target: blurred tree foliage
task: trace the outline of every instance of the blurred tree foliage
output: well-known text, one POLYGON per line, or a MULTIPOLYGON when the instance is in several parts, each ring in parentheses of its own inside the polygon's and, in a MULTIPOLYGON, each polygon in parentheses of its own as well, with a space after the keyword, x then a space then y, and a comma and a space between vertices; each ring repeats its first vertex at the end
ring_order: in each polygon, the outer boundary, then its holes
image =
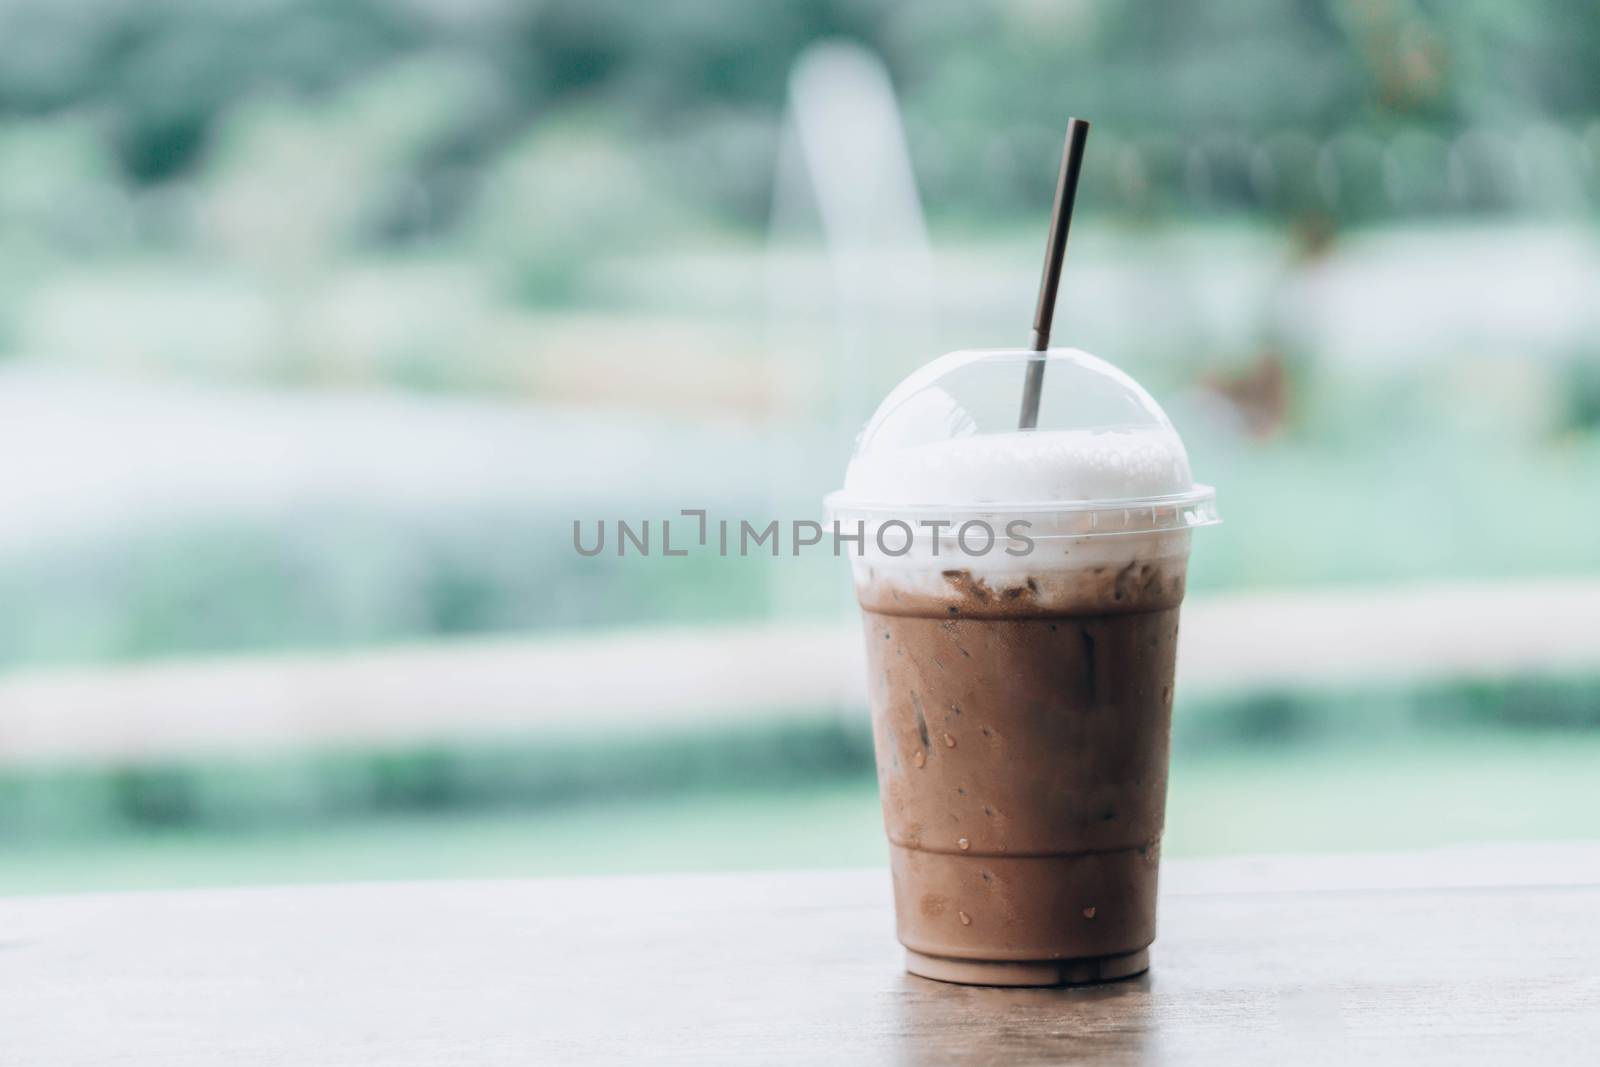
MULTIPOLYGON (((789 66, 808 44, 835 36, 860 40, 884 56, 906 101, 918 163, 950 210, 988 214, 1033 206, 1050 179, 1058 132, 1067 112, 1087 114, 1140 151, 1131 160, 1102 152, 1105 179, 1148 188, 1154 203, 1199 183, 1222 206, 1305 208, 1283 197, 1284 174, 1314 174, 1318 152, 1361 149, 1353 135, 1387 136, 1406 131, 1447 139, 1474 125, 1514 131, 1536 120, 1581 129, 1600 108, 1600 24, 1586 0, 1293 0, 1218 0, 1196 5, 1153 0, 970 3, 965 0, 681 0, 657 5, 628 0, 150 0, 15 0, 0 6, 0 115, 22 118, 89 111, 103 124, 128 182, 160 184, 203 169, 226 117, 253 97, 289 95, 308 107, 414 53, 444 51, 475 66, 485 88, 407 163, 432 196, 431 226, 450 226, 466 193, 461 178, 526 139, 528 129, 565 111, 613 116, 616 134, 655 154, 660 173, 734 221, 762 221, 789 66)), ((1385 209, 1382 199, 1343 196, 1324 206, 1356 216, 1385 209)), ((1454 206, 1494 207, 1491 195, 1454 206)))
MULTIPOLYGON (((1246 398, 1282 358, 1299 404, 1287 410, 1295 447, 1211 455, 1237 531, 1196 559, 1195 587, 1592 570, 1596 543, 1578 491, 1600 455, 1600 385, 1585 298, 1600 177, 1600 21, 1586 0, 293 0, 0 0, 0 358, 228 381, 455 389, 599 406, 619 364, 590 355, 644 352, 695 388, 759 358, 767 295, 756 241, 719 243, 726 228, 766 226, 793 61, 816 42, 854 39, 883 58, 900 99, 922 201, 954 238, 954 276, 981 283, 996 264, 962 242, 1016 220, 1036 232, 1069 113, 1096 120, 1080 211, 1130 222, 1232 218, 1238 226, 1169 226, 1171 243, 1116 239, 1094 250, 1111 281, 1078 320, 1085 341, 1174 393, 1211 366, 1213 392, 1246 398), (1417 314, 1395 299, 1364 334, 1333 327, 1368 315, 1306 314, 1340 226, 1496 213, 1571 220, 1531 238, 1360 252, 1352 270, 1415 264, 1420 276, 1445 274, 1454 260, 1493 267, 1444 280, 1417 314), (1336 523, 1305 532, 1332 484, 1348 491, 1346 512, 1413 515, 1373 540, 1336 523), (1461 329, 1438 295, 1494 285, 1501 308, 1461 329), (1368 349, 1343 378, 1325 371, 1351 344, 1368 349), (1530 542, 1524 514, 1568 515, 1530 542), (1459 529, 1441 543, 1438 514, 1457 514, 1459 529), (1420 313, 1437 335, 1402 328, 1420 313)), ((726 618, 768 611, 769 584, 754 573, 578 568, 549 524, 571 518, 566 503, 499 513, 490 501, 442 508, 438 525, 393 510, 194 522, 192 529, 106 529, 0 557, 0 600, 30 608, 0 616, 0 662, 136 657, 173 651, 353 644, 423 635, 679 617, 726 618)), ((1030 237, 1014 305, 977 283, 946 319, 954 335, 993 339, 992 323, 1024 320, 1036 255, 1030 237)), ((832 365, 813 359, 790 404, 818 420, 832 365)), ((761 367, 715 399, 742 419, 762 416, 738 385, 775 378, 761 367)), ((619 472, 606 484, 636 507, 643 477, 619 472)))

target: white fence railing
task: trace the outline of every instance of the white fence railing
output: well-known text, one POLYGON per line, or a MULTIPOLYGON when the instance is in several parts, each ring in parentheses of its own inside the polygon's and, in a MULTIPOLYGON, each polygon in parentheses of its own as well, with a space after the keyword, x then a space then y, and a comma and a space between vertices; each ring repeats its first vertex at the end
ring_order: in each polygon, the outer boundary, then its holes
MULTIPOLYGON (((757 720, 791 713, 852 713, 865 705, 861 641, 854 625, 756 624, 458 642, 343 654, 170 661, 111 669, 18 673, 0 679, 0 766, 119 762, 350 746, 388 746, 439 740, 617 735, 757 720)), ((1600 579, 1288 591, 1193 598, 1186 606, 1180 640, 1180 687, 1184 695, 1282 685, 1311 686, 1600 670, 1600 579)))

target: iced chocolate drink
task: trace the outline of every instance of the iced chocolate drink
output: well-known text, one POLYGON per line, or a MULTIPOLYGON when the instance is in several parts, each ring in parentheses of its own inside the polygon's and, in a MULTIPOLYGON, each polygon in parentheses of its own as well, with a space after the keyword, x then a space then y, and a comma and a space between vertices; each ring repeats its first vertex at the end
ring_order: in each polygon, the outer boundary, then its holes
POLYGON ((1003 985, 1042 985, 1105 980, 1142 972, 1155 934, 1157 872, 1165 804, 1175 650, 1191 528, 1214 520, 1211 490, 1194 485, 1182 443, 1153 400, 1120 372, 1084 353, 1050 352, 1039 430, 1016 432, 1006 403, 1029 352, 956 353, 932 364, 891 395, 864 432, 843 490, 830 498, 830 511, 844 534, 863 533, 861 553, 852 560, 868 651, 868 679, 880 788, 891 856, 898 929, 912 973, 950 981, 1003 985))

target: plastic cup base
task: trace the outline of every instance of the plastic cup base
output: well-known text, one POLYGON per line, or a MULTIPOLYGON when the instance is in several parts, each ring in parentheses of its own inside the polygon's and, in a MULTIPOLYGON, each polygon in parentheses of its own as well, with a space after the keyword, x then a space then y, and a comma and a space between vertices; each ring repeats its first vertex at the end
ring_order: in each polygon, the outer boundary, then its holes
POLYGON ((927 955, 908 949, 906 967, 909 973, 938 981, 957 984, 1005 987, 1038 987, 1094 984, 1128 978, 1144 973, 1150 966, 1148 949, 1140 949, 1130 953, 1061 961, 979 961, 927 955))

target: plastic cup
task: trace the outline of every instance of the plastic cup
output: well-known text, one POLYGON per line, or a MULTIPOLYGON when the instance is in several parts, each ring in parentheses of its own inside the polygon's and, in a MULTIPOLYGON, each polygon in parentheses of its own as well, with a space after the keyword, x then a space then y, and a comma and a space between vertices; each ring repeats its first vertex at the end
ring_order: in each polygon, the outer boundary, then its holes
POLYGON ((1194 483, 1182 443, 1158 404, 1136 383, 1107 363, 1075 350, 954 352, 924 367, 891 393, 862 434, 843 489, 827 498, 830 517, 845 535, 862 535, 851 565, 865 633, 877 770, 891 860, 898 933, 910 972, 938 980, 985 985, 1057 985, 1116 979, 1145 971, 1155 933, 1157 879, 1165 806, 1176 643, 1192 528, 1216 522, 1214 490, 1194 483), (1016 432, 1016 396, 1030 360, 1046 363, 1038 430, 1016 432))

